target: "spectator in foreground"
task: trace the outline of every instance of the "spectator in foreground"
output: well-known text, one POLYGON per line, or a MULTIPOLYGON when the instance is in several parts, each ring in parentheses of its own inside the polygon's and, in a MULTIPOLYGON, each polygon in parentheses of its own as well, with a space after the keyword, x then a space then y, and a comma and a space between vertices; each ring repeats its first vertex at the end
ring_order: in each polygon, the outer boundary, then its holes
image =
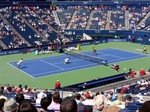
POLYGON ((48 110, 54 110, 54 112, 60 112, 60 106, 61 100, 59 92, 55 92, 54 94, 53 92, 52 99, 52 103, 48 106, 48 110))
POLYGON ((47 97, 47 96, 44 92, 40 92, 37 96, 36 102, 36 106, 41 106, 40 103, 42 98, 47 97))
MULTIPOLYGON (((41 99, 41 104, 40 102, 41 106, 40 112, 48 112, 50 111, 46 108, 51 104, 52 100, 52 99, 48 97, 45 97, 41 99)), ((49 112, 53 112, 55 111, 51 111, 49 112)))
POLYGON ((83 99, 81 95, 81 94, 78 93, 74 96, 77 104, 80 103, 82 103, 83 99))
POLYGON ((66 97, 62 102, 60 106, 60 108, 61 112, 77 112, 77 104, 74 98, 70 97, 66 97))
POLYGON ((3 107, 3 111, 6 112, 16 112, 16 111, 18 107, 17 103, 13 98, 9 98, 11 99, 6 100, 3 107))
POLYGON ((93 106, 93 99, 91 95, 90 91, 87 91, 86 95, 85 93, 85 98, 87 98, 83 101, 81 102, 85 105, 89 105, 93 106))
POLYGON ((24 95, 22 93, 18 93, 18 95, 17 93, 15 98, 17 103, 20 104, 23 100, 24 102, 24 95))
POLYGON ((6 100, 4 99, 0 99, 0 112, 3 112, 3 109, 2 109, 6 100))
POLYGON ((82 103, 78 103, 77 106, 77 112, 88 112, 86 110, 86 106, 82 103))
POLYGON ((94 97, 93 104, 94 102, 93 112, 100 112, 105 108, 107 107, 107 98, 103 95, 98 95, 94 97))
POLYGON ((117 112, 130 112, 130 110, 126 108, 122 109, 117 112))
POLYGON ((101 112, 119 112, 117 111, 121 110, 121 108, 116 106, 110 106, 106 108, 101 112))
POLYGON ((34 105, 27 101, 22 101, 24 102, 21 102, 18 108, 18 112, 38 112, 34 105))
POLYGON ((147 101, 143 103, 140 109, 135 112, 149 112, 150 110, 150 101, 147 101))
POLYGON ((130 103, 134 103, 134 101, 131 95, 126 95, 125 98, 125 105, 128 105, 130 103))
POLYGON ((93 112, 93 107, 89 105, 86 105, 86 112, 93 112))

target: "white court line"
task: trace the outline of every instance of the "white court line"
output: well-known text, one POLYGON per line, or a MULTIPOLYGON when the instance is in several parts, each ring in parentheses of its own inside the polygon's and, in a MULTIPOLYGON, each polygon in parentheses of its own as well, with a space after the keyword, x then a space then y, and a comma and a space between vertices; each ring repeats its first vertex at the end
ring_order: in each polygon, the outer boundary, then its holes
MULTIPOLYGON (((83 59, 77 58, 79 59, 71 60, 71 62, 74 62, 82 60, 83 59)), ((52 63, 55 64, 61 64, 65 62, 59 62, 57 63, 52 63)), ((44 60, 43 59, 43 61, 44 61, 44 60)))
MULTIPOLYGON (((31 62, 38 61, 44 59, 51 59, 56 58, 54 59, 59 58, 66 57, 66 55, 61 55, 57 56, 52 56, 40 58, 27 59, 23 61, 31 62)), ((8 63, 12 63, 14 62, 10 62, 8 63)))
MULTIPOLYGON (((120 60, 120 62, 127 62, 127 61, 136 60, 137 59, 136 57, 138 57, 139 55, 138 56, 132 56, 132 57, 130 57, 132 59, 124 58, 128 60, 116 59, 116 60, 112 60, 112 61, 119 61, 120 60), (133 58, 133 59, 132 58, 133 58)), ((83 68, 83 69, 89 69, 89 68, 93 68, 98 66, 104 66, 104 65, 95 65, 96 66, 88 67, 88 68, 83 68)), ((65 71, 65 72, 63 72, 63 73, 66 73, 66 72, 68 73, 69 72, 77 71, 82 69, 75 69, 75 70, 71 70, 71 71, 65 71)), ((36 78, 43 78, 43 77, 46 77, 51 75, 45 75, 45 76, 41 76, 36 78)), ((52 75, 59 75, 59 74, 62 74, 62 72, 61 73, 53 74, 52 75)), ((110 62, 110 63, 108 62, 108 64, 110 64, 115 62, 110 62)), ((139 57, 139 58, 144 58, 144 57, 139 57)), ((77 68, 77 67, 74 67, 74 68, 77 68)), ((95 63, 96 64, 96 63, 95 63)), ((94 65, 94 64, 93 65, 94 65)), ((78 67, 79 67, 79 66, 78 67)), ((70 69, 71 69, 71 68, 70 69)), ((68 69, 67 69, 68 70, 68 69)), ((60 70, 59 70, 60 71, 60 70)))
POLYGON ((64 70, 64 69, 56 65, 52 64, 49 63, 43 60, 39 60, 49 65, 55 66, 56 67, 62 70, 64 70))
POLYGON ((134 49, 138 51, 144 51, 141 49, 134 49))
POLYGON ((107 55, 108 57, 110 55, 111 56, 123 59, 127 59, 119 56, 118 56, 110 54, 104 53, 100 53, 102 54, 106 54, 101 56, 103 56, 107 55))
MULTIPOLYGON (((36 77, 38 75, 48 74, 48 76, 50 72, 51 73, 58 71, 63 71, 59 69, 60 70, 51 71, 39 73, 38 74, 34 74, 32 75, 36 77)), ((42 77, 41 75, 40 77, 42 77)))
MULTIPOLYGON (((139 56, 133 56, 128 58, 124 58, 128 60, 123 60, 119 62, 129 61, 129 60, 134 60, 137 59, 139 57, 139 58, 144 58, 139 56), (136 58, 137 57, 137 58, 136 58)), ((111 61, 118 61, 122 59, 116 59, 111 61)))
MULTIPOLYGON (((66 70, 71 70, 69 69, 80 68, 76 70, 79 70, 81 68, 79 67, 84 67, 94 65, 96 65, 96 63, 91 63, 93 64, 90 64, 83 66, 72 67, 68 69, 63 69, 66 70)), ((61 71, 63 70, 55 70, 55 71, 45 72, 43 73, 33 74, 34 76, 39 75, 45 74, 48 73, 52 73, 56 71, 61 71)), ((98 66, 99 66, 99 65, 98 64, 98 66)), ((73 71, 74 70, 72 70, 72 71, 73 71)), ((42 77, 43 77, 43 76, 42 75, 42 77)))
POLYGON ((112 49, 116 50, 114 49, 119 50, 131 53, 142 55, 146 56, 146 54, 142 54, 135 52, 124 50, 116 48, 109 48, 112 49))
POLYGON ((34 77, 33 77, 29 74, 20 69, 19 69, 16 67, 7 62, 7 64, 8 64, 14 68, 24 73, 32 78, 36 78, 34 77))
MULTIPOLYGON (((140 55, 147 56, 145 54, 141 54, 137 53, 124 50, 122 50, 123 51, 125 52, 137 54, 138 56, 140 55)), ((109 55, 123 59, 129 59, 127 58, 122 58, 122 57, 109 54, 107 55, 109 55)), ((121 52, 121 50, 122 49, 111 48, 107 48, 110 49, 106 51, 113 50, 120 50, 121 52)), ((104 54, 108 54, 106 53, 101 53, 104 54)), ((131 58, 133 57, 128 57, 131 58)), ((137 57, 136 55, 135 57, 137 57)))

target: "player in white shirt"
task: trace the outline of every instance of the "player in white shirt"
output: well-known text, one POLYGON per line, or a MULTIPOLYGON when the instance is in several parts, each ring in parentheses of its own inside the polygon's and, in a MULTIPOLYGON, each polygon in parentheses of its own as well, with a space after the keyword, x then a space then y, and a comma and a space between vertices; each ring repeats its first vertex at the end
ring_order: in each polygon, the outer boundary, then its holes
POLYGON ((64 61, 65 65, 66 64, 70 63, 70 59, 68 58, 67 57, 64 61))
POLYGON ((20 59, 17 63, 18 68, 20 68, 21 64, 23 63, 23 59, 20 59))

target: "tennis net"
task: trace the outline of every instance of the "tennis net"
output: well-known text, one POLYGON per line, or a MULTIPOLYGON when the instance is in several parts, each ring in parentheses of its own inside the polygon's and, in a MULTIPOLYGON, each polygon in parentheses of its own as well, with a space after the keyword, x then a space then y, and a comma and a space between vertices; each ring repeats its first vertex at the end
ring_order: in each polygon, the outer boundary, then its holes
POLYGON ((65 51, 64 53, 68 55, 69 55, 79 58, 93 62, 100 64, 107 65, 107 59, 97 57, 93 56, 91 56, 79 53, 71 51, 65 51))

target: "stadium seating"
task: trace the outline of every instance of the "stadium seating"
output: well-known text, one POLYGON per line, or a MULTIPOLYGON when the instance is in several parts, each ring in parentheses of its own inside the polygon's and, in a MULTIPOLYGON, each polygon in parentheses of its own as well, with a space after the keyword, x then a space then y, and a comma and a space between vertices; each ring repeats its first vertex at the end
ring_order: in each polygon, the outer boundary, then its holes
MULTIPOLYGON (((149 6, 144 6, 140 5, 137 7, 136 5, 126 6, 105 4, 105 6, 101 5, 97 6, 96 4, 92 5, 86 5, 87 2, 84 2, 84 5, 78 5, 68 6, 58 5, 55 11, 49 8, 49 6, 37 6, 39 5, 33 6, 28 5, 26 6, 1 6, 0 12, 2 15, 0 18, 0 37, 2 41, 9 49, 14 48, 19 48, 28 47, 27 43, 31 43, 31 46, 35 46, 39 41, 42 45, 53 44, 58 44, 62 43, 64 38, 67 38, 71 42, 77 42, 84 41, 81 34, 72 31, 72 34, 63 37, 64 30, 70 26, 69 30, 83 30, 87 29, 88 24, 89 26, 89 30, 99 30, 97 31, 106 30, 126 30, 127 25, 125 21, 130 22, 129 23, 129 30, 143 30, 150 31, 150 16, 142 24, 141 22, 149 12, 149 6), (20 36, 14 31, 17 31, 27 42, 21 40, 20 36), (126 15, 125 11, 129 11, 129 16, 126 15), (56 20, 57 16, 59 20, 56 20), (130 19, 127 21, 126 18, 130 19)), ((60 90, 74 91, 78 91, 87 90, 96 87, 104 86, 104 85, 124 80, 126 80, 124 72, 123 74, 119 74, 115 76, 100 79, 100 78, 95 79, 90 81, 84 82, 77 84, 64 87, 60 90)), ((138 95, 139 94, 145 96, 149 96, 150 86, 148 81, 143 82, 139 82, 126 86, 120 87, 116 89, 117 94, 121 93, 138 95)), ((12 88, 13 91, 8 91, 8 85, 4 87, 2 86, 0 87, 7 90, 2 94, 8 98, 15 98, 15 95, 19 93, 18 88, 12 88)), ((134 112, 140 108, 142 104, 137 102, 129 103, 125 106, 132 112, 134 112)), ((32 97, 35 101, 39 92, 32 91, 24 92, 23 93, 26 97, 30 97, 28 100, 32 101, 32 97)), ((0 45, 0 49, 3 49, 3 46, 0 45)), ((44 93, 50 94, 48 91, 44 93)))
MULTIPOLYGON (((108 6, 98 5, 95 6, 91 5, 92 6, 86 5, 88 6, 76 5, 67 6, 60 5, 56 6, 56 10, 51 10, 48 6, 42 7, 44 6, 18 6, 17 8, 12 6, 7 7, 9 6, 3 7, 1 8, 1 12, 3 16, 8 22, 8 23, 4 22, 4 21, 1 17, 0 22, 4 24, 1 25, 7 24, 7 26, 8 27, 3 27, 3 31, 7 34, 5 34, 5 38, 2 38, 2 41, 9 47, 7 48, 12 48, 10 44, 14 44, 15 45, 19 43, 14 42, 14 36, 10 36, 12 35, 11 33, 12 31, 9 27, 9 31, 8 29, 9 25, 12 25, 15 29, 27 42, 22 42, 17 46, 15 46, 15 48, 26 47, 28 42, 32 45, 36 45, 37 42, 39 42, 43 45, 47 45, 50 41, 51 44, 54 43, 62 42, 64 30, 70 26, 70 29, 79 29, 84 30, 88 28, 89 25, 89 30, 94 30, 92 29, 101 30, 125 30, 127 29, 127 25, 129 25, 129 30, 149 30, 149 16, 147 19, 145 18, 149 11, 149 9, 147 5, 143 5, 139 6, 135 5, 127 6, 126 5, 120 6, 114 6, 113 4, 108 6), (124 13, 128 11, 130 12, 128 13, 124 13), (140 22, 143 20, 143 23, 140 22)), ((66 38, 67 38, 72 42, 76 41, 75 42, 83 40, 81 35, 78 39, 76 35, 70 35, 72 36, 67 35, 66 38)), ((18 37, 18 34, 15 35, 18 37)), ((20 39, 19 42, 21 41, 20 39)))

